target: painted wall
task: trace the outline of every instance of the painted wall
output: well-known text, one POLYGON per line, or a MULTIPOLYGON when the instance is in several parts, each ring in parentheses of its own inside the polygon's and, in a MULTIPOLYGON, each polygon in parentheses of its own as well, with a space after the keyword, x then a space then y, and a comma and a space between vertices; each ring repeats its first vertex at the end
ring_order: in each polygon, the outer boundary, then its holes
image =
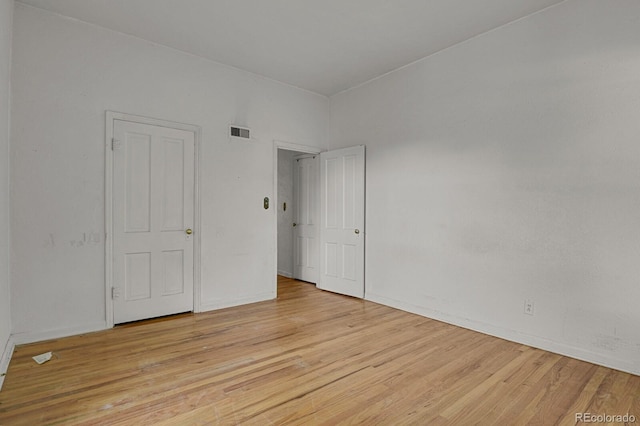
MULTIPOLYGON (((8 360, 11 350, 9 342, 11 331, 11 320, 9 274, 9 143, 10 96, 11 45, 12 30, 13 0, 0 0, 0 373, 4 373, 8 365, 8 360)), ((4 379, 0 375, 0 388, 4 379)))
POLYGON ((296 153, 292 151, 279 149, 278 152, 278 204, 277 208, 278 222, 278 274, 290 277, 293 275, 293 203, 293 158, 296 153), (288 207, 284 211, 284 202, 288 207))
POLYGON ((12 229, 19 230, 12 242, 12 289, 13 329, 16 341, 27 341, 105 328, 104 271, 104 153, 105 109, 198 125, 202 127, 201 160, 201 210, 202 272, 202 303, 205 310, 275 297, 276 233, 275 209, 263 210, 263 197, 274 197, 273 139, 323 147, 326 129, 328 105, 326 98, 171 49, 19 4, 16 5, 14 31, 12 143, 12 229), (227 136, 229 123, 250 127, 255 141, 230 142, 227 136))
POLYGON ((640 285, 640 65, 640 2, 633 0, 572 0, 475 38, 330 99, 329 141, 332 149, 363 143, 367 145, 367 298, 376 301, 499 336, 640 374, 640 285), (534 316, 524 314, 525 299, 534 302, 534 316))

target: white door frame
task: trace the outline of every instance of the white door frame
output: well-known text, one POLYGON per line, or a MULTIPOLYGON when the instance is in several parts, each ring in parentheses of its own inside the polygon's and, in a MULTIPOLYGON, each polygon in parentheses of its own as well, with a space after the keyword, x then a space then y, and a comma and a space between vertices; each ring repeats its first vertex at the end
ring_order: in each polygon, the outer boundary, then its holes
POLYGON ((201 281, 200 274, 201 268, 200 235, 201 231, 200 208, 199 173, 201 130, 199 126, 110 111, 106 111, 105 142, 105 288, 106 326, 111 329, 114 325, 114 313, 112 296, 113 278, 113 155, 112 145, 114 121, 118 120, 171 128, 194 133, 194 231, 193 235, 194 251, 194 276, 193 287, 194 301, 193 306, 194 312, 201 312, 201 281))
POLYGON ((279 140, 273 140, 273 169, 274 181, 272 206, 274 206, 273 220, 275 232, 274 231, 275 255, 272 276, 272 286, 277 297, 278 255, 277 257, 278 245, 278 206, 279 206, 277 197, 278 191, 278 150, 281 149, 307 154, 318 155, 324 150, 314 146, 303 145, 279 140))

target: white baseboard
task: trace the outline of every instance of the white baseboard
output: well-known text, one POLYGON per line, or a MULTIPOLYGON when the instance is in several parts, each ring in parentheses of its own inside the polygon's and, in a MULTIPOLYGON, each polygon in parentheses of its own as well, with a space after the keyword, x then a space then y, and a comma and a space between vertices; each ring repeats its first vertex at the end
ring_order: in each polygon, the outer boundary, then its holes
POLYGON ((72 327, 55 329, 33 332, 23 332, 12 334, 15 344, 24 344, 44 341, 59 338, 66 337, 108 329, 106 322, 104 321, 95 323, 72 327))
POLYGON ((225 299, 216 299, 205 301, 201 304, 201 312, 221 309, 252 303, 275 299, 277 296, 275 292, 267 292, 254 295, 242 297, 225 299))
POLYGON ((372 292, 367 292, 366 299, 370 301, 443 322, 492 336, 544 350, 606 367, 640 376, 640 361, 632 362, 628 360, 613 357, 578 347, 536 336, 507 329, 493 325, 459 317, 383 296, 372 292))
POLYGON ((277 274, 283 276, 287 278, 293 278, 293 274, 291 272, 280 270, 279 271, 278 269, 277 274))
POLYGON ((12 336, 10 336, 3 350, 0 360, 0 391, 2 388, 5 377, 6 372, 7 372, 12 355, 15 348, 15 343, 12 336))

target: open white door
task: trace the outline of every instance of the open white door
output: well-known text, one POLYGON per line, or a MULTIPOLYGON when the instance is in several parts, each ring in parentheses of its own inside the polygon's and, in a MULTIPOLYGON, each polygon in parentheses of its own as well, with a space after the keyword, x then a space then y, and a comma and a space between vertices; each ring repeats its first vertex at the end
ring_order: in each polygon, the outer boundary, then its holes
POLYGON ((114 120, 113 137, 113 292, 114 324, 189 311, 194 309, 193 287, 194 281, 194 248, 192 231, 194 223, 194 181, 195 177, 194 132, 121 120, 114 120))
POLYGON ((357 146, 321 153, 321 183, 320 270, 320 281, 317 288, 360 298, 364 297, 365 184, 365 146, 357 146))
POLYGON ((315 155, 297 158, 294 161, 294 239, 294 278, 316 284, 318 280, 318 226, 319 218, 318 199, 319 176, 318 171, 319 157, 315 155))

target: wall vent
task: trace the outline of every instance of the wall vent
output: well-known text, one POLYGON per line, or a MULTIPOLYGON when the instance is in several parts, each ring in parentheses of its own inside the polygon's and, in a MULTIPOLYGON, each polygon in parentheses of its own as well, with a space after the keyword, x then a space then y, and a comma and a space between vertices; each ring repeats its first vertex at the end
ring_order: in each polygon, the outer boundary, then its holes
POLYGON ((246 139, 250 139, 250 129, 232 125, 231 127, 230 125, 230 136, 232 137, 246 139))

